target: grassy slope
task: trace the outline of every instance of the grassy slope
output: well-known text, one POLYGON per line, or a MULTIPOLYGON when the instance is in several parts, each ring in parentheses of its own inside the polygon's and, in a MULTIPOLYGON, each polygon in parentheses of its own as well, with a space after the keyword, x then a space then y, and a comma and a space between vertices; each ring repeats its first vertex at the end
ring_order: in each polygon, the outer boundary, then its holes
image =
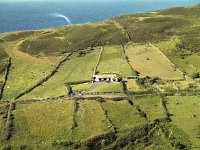
POLYGON ((25 40, 20 46, 20 50, 21 50, 30 54, 36 54, 34 55, 43 54, 52 55, 61 53, 65 52, 69 52, 76 51, 90 47, 98 46, 108 44, 119 44, 127 42, 126 35, 123 34, 113 23, 104 21, 104 22, 86 24, 82 25, 69 26, 65 27, 59 27, 54 29, 54 31, 35 38, 31 40, 25 40))
POLYGON ((161 103, 161 98, 158 96, 145 96, 141 97, 137 97, 134 101, 134 103, 138 105, 142 110, 143 111, 147 114, 147 118, 152 121, 156 119, 158 119, 165 118, 166 116, 164 109, 161 103))
POLYGON ((180 39, 175 38, 156 43, 155 46, 159 48, 172 62, 184 72, 185 72, 190 76, 195 72, 200 72, 200 60, 199 62, 200 56, 198 54, 192 53, 191 54, 190 50, 181 49, 177 49, 177 45, 180 43, 180 39))
POLYGON ((199 126, 200 128, 200 114, 199 107, 200 109, 199 101, 200 97, 190 96, 175 96, 173 97, 168 97, 167 103, 167 107, 168 107, 170 113, 173 114, 172 119, 172 124, 176 125, 177 127, 181 129, 187 134, 194 145, 194 148, 196 145, 199 149, 200 145, 200 142, 198 138, 200 133, 199 126), (193 116, 196 115, 195 117, 193 116))
POLYGON ((102 53, 99 65, 97 69, 97 71, 99 74, 110 73, 118 74, 122 76, 123 77, 129 76, 133 74, 131 69, 126 60, 125 59, 125 58, 122 47, 120 46, 112 46, 108 47, 104 47, 103 53, 102 53))
MULTIPOLYGON (((25 40, 20 44, 19 49, 22 51, 30 54, 41 55, 50 55, 61 54, 65 52, 69 52, 76 51, 90 47, 98 46, 103 45, 122 44, 127 42, 128 40, 126 36, 113 22, 109 21, 103 21, 105 22, 91 23, 82 25, 66 26, 43 30, 37 31, 14 32, 13 34, 8 34, 3 37, 0 42, 15 41, 16 39, 25 40)), ((191 47, 195 49, 191 51, 199 51, 198 36, 199 38, 198 30, 198 26, 200 22, 198 18, 199 18, 200 10, 198 5, 194 7, 180 8, 175 8, 167 10, 159 11, 152 13, 133 14, 116 17, 112 18, 123 26, 131 37, 131 41, 139 43, 161 41, 169 38, 175 35, 180 35, 182 40, 182 47, 188 47, 190 46, 187 41, 191 41, 194 45, 191 47), (191 37, 192 34, 195 38, 191 37)))
POLYGON ((94 83, 83 83, 85 84, 80 84, 72 85, 72 90, 75 91, 81 91, 89 89, 93 84, 94 83))
POLYGON ((167 59, 155 48, 151 46, 147 45, 139 45, 135 46, 129 45, 126 49, 126 53, 130 62, 130 63, 133 68, 134 69, 140 73, 140 77, 150 76, 162 78, 160 79, 182 79, 183 77, 181 73, 175 69, 167 59))
POLYGON ((54 68, 56 63, 58 62, 59 58, 55 57, 47 57, 37 58, 33 56, 29 55, 17 50, 16 47, 16 43, 12 43, 12 44, 4 46, 7 52, 12 58, 11 67, 8 78, 3 95, 3 99, 12 99, 17 96, 24 91, 35 84, 43 78, 47 76, 54 68))
POLYGON ((118 92, 123 93, 123 91, 122 84, 118 83, 99 83, 96 88, 91 91, 92 92, 118 92))
POLYGON ((133 128, 143 124, 146 123, 145 119, 139 116, 139 114, 137 110, 126 101, 112 102, 114 101, 107 101, 104 103, 103 104, 105 108, 108 112, 108 115, 111 120, 115 126, 116 127, 123 130, 124 129, 133 128))
POLYGON ((11 145, 16 148, 20 146, 20 145, 24 145, 29 147, 33 147, 36 149, 40 147, 41 148, 40 146, 45 146, 42 148, 45 148, 49 146, 55 141, 65 141, 65 140, 70 138, 73 110, 73 101, 67 101, 59 100, 61 101, 43 102, 36 102, 24 104, 18 103, 16 109, 14 113, 15 118, 14 123, 15 128, 14 135, 11 141, 11 145))
POLYGON ((30 93, 23 97, 24 99, 29 98, 36 98, 34 97, 44 98, 53 97, 62 95, 66 95, 66 89, 64 83, 71 81, 75 81, 88 80, 92 77, 94 67, 95 67, 97 59, 98 59, 98 50, 95 50, 83 57, 79 57, 73 56, 63 64, 55 75, 41 86, 37 88, 30 93))
POLYGON ((127 89, 129 92, 136 92, 141 91, 141 90, 138 84, 137 83, 136 79, 128 79, 126 83, 127 89))
POLYGON ((79 101, 79 108, 77 113, 76 114, 75 119, 78 125, 78 127, 74 129, 74 134, 73 136, 74 140, 84 140, 90 137, 96 136, 107 132, 112 131, 112 127, 110 123, 107 121, 101 108, 99 102, 95 101, 79 101))
MULTIPOLYGON (((6 51, 13 59, 13 64, 9 78, 8 83, 15 86, 7 88, 4 94, 5 98, 12 98, 26 88, 40 79, 45 75, 43 72, 47 72, 51 70, 56 61, 50 61, 52 58, 37 58, 24 53, 44 56, 61 54, 65 52, 77 51, 89 47, 111 44, 120 44, 128 42, 126 36, 110 22, 103 22, 101 23, 95 23, 50 29, 44 31, 12 33, 5 34, 5 36, 0 38, 0 42, 4 47, 6 51), (25 53, 17 51, 18 48, 25 53), (8 91, 12 88, 12 92, 8 91), (25 79, 23 82, 22 77, 25 79)), ((199 18, 200 10, 198 6, 191 8, 175 8, 154 13, 134 14, 123 16, 113 18, 124 26, 130 36, 132 41, 140 43, 153 42, 160 42, 156 46, 168 56, 173 63, 184 70, 189 74, 199 70, 199 39, 199 18), (178 36, 179 42, 166 41, 173 36, 178 36), (182 54, 190 54, 182 59, 182 54)), ((29 145, 32 140, 29 130, 42 131, 42 135, 38 138, 39 142, 46 141, 40 145, 49 145, 53 140, 57 139, 56 134, 64 138, 69 136, 58 133, 52 134, 44 131, 52 129, 56 126, 60 127, 60 123, 67 120, 59 120, 57 124, 54 123, 58 118, 63 110, 71 115, 73 106, 69 106, 71 110, 64 110, 65 102, 57 105, 49 105, 45 103, 36 102, 31 106, 28 104, 17 104, 17 109, 14 111, 15 115, 15 130, 13 143, 17 145, 22 144, 19 141, 20 136, 23 137, 25 145, 29 145), (43 126, 47 122, 48 126, 43 129, 36 125, 39 117, 42 121, 43 126), (30 125, 25 124, 30 121, 30 125), (48 118, 51 113, 51 119, 48 118), (57 112, 51 111, 51 109, 57 112)), ((43 85, 36 89, 24 98, 44 97, 59 96, 67 93, 63 83, 69 81, 85 80, 90 78, 97 60, 97 49, 84 57, 76 57, 72 56, 71 60, 67 61, 61 68, 56 75, 43 85)), ((184 131, 188 135, 195 145, 200 145, 196 137, 199 136, 199 112, 198 104, 199 97, 176 97, 179 104, 174 101, 174 97, 169 97, 168 104, 169 111, 174 114, 171 122, 184 131), (191 117, 191 115, 196 115, 196 117, 191 117), (188 127, 188 122, 192 125, 188 127)), ((109 117, 116 127, 122 129, 133 128, 147 122, 137 114, 136 109, 124 101, 120 102, 109 102, 102 104, 108 111, 109 117)), ((151 110, 154 104, 158 106, 158 98, 148 107, 143 101, 149 103, 149 98, 143 97, 141 103, 137 101, 141 108, 148 112, 151 119, 162 117, 163 111, 160 107, 154 107, 161 112, 158 114, 151 110)), ((88 128, 88 134, 82 130, 84 137, 81 135, 76 137, 79 139, 100 133, 101 131, 99 122, 95 122, 94 126, 92 125, 92 131, 88 128), (93 129, 97 127, 97 132, 93 129)), ((83 128, 88 125, 82 117, 79 121, 83 124, 83 128)), ((96 113, 101 113, 98 105, 94 104, 96 113)), ((62 124, 63 128, 69 128, 69 121, 62 124)), ((91 116, 95 118, 97 116, 88 110, 87 115, 91 116)), ((93 103, 84 107, 89 110, 93 108, 93 103)), ((86 121, 90 123, 90 119, 86 121)))

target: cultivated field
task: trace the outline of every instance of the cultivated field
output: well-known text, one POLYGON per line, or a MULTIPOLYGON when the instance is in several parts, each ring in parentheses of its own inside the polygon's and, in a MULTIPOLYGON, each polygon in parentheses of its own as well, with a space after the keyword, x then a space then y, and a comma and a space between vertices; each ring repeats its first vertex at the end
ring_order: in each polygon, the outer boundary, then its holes
POLYGON ((199 96, 175 96, 171 97, 168 97, 167 104, 168 109, 170 113, 170 114, 174 115, 170 118, 172 119, 172 123, 185 132, 191 141, 194 146, 193 147, 197 149, 199 149, 200 147, 200 143, 199 139, 200 133, 200 100, 199 102, 200 98, 199 96))
POLYGON ((134 69, 140 73, 140 77, 150 76, 162 78, 160 79, 182 79, 183 77, 181 73, 174 67, 164 55, 159 52, 159 50, 149 45, 138 45, 134 46, 132 45, 128 45, 126 48, 126 53, 129 59, 130 63, 133 68, 134 69))
POLYGON ((113 74, 118 74, 123 77, 129 76, 133 74, 133 72, 131 68, 128 64, 125 58, 124 53, 122 47, 123 46, 105 46, 103 52, 101 56, 100 62, 97 68, 97 72, 100 74, 110 73, 113 74))
POLYGON ((66 139, 70 139, 71 133, 72 122, 73 110, 73 101, 67 101, 62 100, 58 101, 35 102, 20 102, 16 104, 16 110, 13 111, 14 117, 15 117, 14 122, 14 132, 12 140, 11 145, 16 148, 20 146, 27 146, 30 148, 38 149, 36 148, 42 149, 51 146, 53 142, 57 142, 66 141, 66 139))

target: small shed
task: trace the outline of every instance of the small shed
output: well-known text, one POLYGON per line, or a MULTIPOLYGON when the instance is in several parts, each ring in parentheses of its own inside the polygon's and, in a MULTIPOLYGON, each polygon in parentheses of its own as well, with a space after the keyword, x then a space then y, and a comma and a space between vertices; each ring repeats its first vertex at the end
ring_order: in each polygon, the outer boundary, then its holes
POLYGON ((119 82, 119 77, 117 75, 113 74, 105 74, 103 75, 93 75, 93 82, 119 82))

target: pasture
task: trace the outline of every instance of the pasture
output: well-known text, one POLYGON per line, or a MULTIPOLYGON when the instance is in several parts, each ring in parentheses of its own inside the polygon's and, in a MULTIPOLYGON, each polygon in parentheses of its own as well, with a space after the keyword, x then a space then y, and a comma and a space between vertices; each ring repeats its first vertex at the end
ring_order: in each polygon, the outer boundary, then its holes
POLYGON ((123 93, 123 87, 121 83, 96 83, 96 87, 90 92, 116 92, 123 93))
POLYGON ((144 111, 147 115, 148 120, 153 121, 156 119, 161 119, 166 117, 166 114, 164 109, 161 103, 161 97, 159 96, 150 95, 152 96, 147 96, 137 97, 133 98, 133 100, 134 104, 138 105, 142 111, 144 111))
POLYGON ((92 53, 87 54, 83 57, 77 57, 77 55, 75 54, 70 57, 69 60, 68 60, 62 64, 58 70, 58 72, 46 82, 41 86, 38 87, 28 94, 23 97, 23 99, 36 98, 43 98, 54 97, 67 94, 66 88, 64 84, 64 83, 69 82, 75 81, 90 80, 92 76, 95 65, 98 58, 98 49, 96 50, 90 52, 92 53))
POLYGON ((81 91, 89 89, 93 84, 94 83, 82 83, 84 84, 79 84, 73 85, 71 86, 73 91, 81 91))
POLYGON ((125 58, 125 57, 122 46, 105 46, 103 52, 101 56, 100 62, 97 68, 97 73, 100 74, 108 74, 106 73, 113 74, 117 74, 123 77, 129 76, 134 74, 131 68, 128 64, 125 58))
POLYGON ((179 68, 188 75, 190 76, 194 73, 196 72, 200 72, 200 60, 199 62, 200 56, 199 57, 198 53, 191 53, 192 49, 183 49, 177 48, 181 41, 177 38, 173 38, 173 39, 168 40, 156 43, 155 46, 159 48, 162 52, 166 54, 166 55, 170 60, 172 62, 179 68))
POLYGON ((181 68, 182 71, 185 72, 191 77, 193 73, 200 72, 200 56, 197 54, 193 54, 188 56, 183 57, 179 57, 175 55, 170 57, 169 57, 174 64, 180 68, 181 68))
POLYGON ((13 111, 14 117, 14 132, 12 140, 11 145, 16 148, 22 145, 37 149, 38 148, 42 149, 41 148, 40 146, 45 146, 42 148, 46 147, 51 146, 52 143, 56 141, 66 141, 66 139, 70 139, 71 133, 72 119, 74 106, 73 108, 73 101, 60 100, 58 101, 54 101, 32 102, 20 102, 16 104, 16 110, 13 111))
POLYGON ((165 56, 161 53, 160 53, 158 49, 150 45, 134 45, 136 46, 131 45, 127 45, 126 48, 126 55, 127 55, 131 65, 132 66, 134 70, 138 71, 140 73, 139 76, 142 77, 149 76, 154 77, 158 77, 162 79, 172 80, 178 79, 182 79, 183 77, 180 71, 175 68, 165 56))
POLYGON ((168 97, 167 102, 167 107, 170 113, 171 114, 172 114, 171 118, 172 120, 172 124, 177 126, 179 128, 184 131, 191 141, 193 145, 194 149, 195 147, 198 149, 200 145, 199 137, 200 133, 200 100, 199 102, 200 98, 199 96, 171 96, 173 97, 168 97))
POLYGON ((77 123, 77 127, 74 129, 73 134, 73 138, 75 141, 80 140, 85 140, 88 138, 90 138, 98 135, 112 131, 112 125, 106 119, 104 115, 104 113, 99 103, 100 102, 98 102, 94 100, 83 100, 85 101, 80 101, 78 102, 79 104, 78 110, 75 115, 75 120, 77 123))
POLYGON ((130 105, 128 102, 129 101, 120 101, 116 102, 112 101, 105 101, 107 102, 103 103, 103 106, 107 112, 108 116, 116 128, 120 129, 121 130, 137 127, 143 124, 147 123, 147 122, 144 118, 139 115, 139 113, 135 107, 130 105))
POLYGON ((142 91, 137 83, 136 79, 128 79, 126 83, 127 88, 128 92, 138 92, 142 91))
POLYGON ((55 56, 49 57, 42 57, 38 58, 33 56, 28 55, 17 50, 15 46, 16 46, 16 43, 13 43, 8 46, 6 44, 5 48, 7 52, 12 58, 11 63, 11 67, 10 69, 8 78, 3 95, 3 99, 12 99, 14 98, 34 85, 49 74, 54 68, 56 64, 60 59, 60 57, 53 57, 55 56))

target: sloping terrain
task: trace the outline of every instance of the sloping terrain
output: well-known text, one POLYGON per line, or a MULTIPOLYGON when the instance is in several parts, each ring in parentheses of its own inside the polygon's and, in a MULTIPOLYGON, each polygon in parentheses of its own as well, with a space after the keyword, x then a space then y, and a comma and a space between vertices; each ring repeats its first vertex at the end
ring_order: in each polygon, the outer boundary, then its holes
POLYGON ((51 149, 85 149, 89 150, 98 149, 120 150, 125 149, 153 149, 199 149, 200 127, 199 121, 200 87, 200 33, 199 29, 200 23, 200 6, 167 9, 154 12, 123 15, 102 22, 65 26, 35 31, 22 31, 0 34, 0 85, 1 91, 0 100, 0 149, 51 149), (106 82, 94 83, 92 78, 93 74, 116 74, 121 82, 115 83, 106 82))

